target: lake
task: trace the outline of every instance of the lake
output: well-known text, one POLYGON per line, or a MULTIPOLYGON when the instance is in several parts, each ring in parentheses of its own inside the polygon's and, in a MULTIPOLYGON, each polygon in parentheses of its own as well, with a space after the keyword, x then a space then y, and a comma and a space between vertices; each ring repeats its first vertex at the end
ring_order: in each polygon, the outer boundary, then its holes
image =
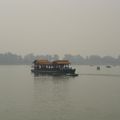
POLYGON ((112 68, 107 68, 102 65, 100 70, 96 70, 97 66, 72 66, 77 69, 77 73, 79 73, 78 77, 68 77, 63 76, 59 77, 45 76, 35 76, 29 71, 31 70, 30 66, 7 66, 2 65, 0 68, 0 120, 120 120, 120 66, 112 66, 112 68))

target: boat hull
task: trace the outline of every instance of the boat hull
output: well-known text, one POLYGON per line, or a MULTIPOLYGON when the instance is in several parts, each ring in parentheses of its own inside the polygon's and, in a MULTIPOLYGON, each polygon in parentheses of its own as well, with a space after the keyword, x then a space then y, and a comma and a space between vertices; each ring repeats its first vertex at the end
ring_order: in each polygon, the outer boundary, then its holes
POLYGON ((41 70, 33 69, 30 71, 36 75, 46 75, 59 76, 63 75, 70 76, 78 76, 78 74, 75 74, 75 69, 63 70, 41 70))

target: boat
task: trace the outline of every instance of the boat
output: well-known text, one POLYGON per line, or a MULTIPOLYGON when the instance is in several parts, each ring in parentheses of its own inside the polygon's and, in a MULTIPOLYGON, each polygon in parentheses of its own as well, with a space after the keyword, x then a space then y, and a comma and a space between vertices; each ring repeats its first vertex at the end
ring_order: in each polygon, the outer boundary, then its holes
POLYGON ((111 66, 109 65, 107 65, 106 68, 111 68, 111 66))
POLYGON ((97 70, 100 70, 100 66, 97 66, 97 70))
POLYGON ((67 60, 56 60, 51 62, 47 60, 36 59, 38 60, 34 60, 33 63, 32 67, 31 72, 37 75, 47 75, 58 76, 62 75, 71 76, 77 76, 79 75, 74 72, 77 70, 71 67, 70 66, 70 62, 67 60))

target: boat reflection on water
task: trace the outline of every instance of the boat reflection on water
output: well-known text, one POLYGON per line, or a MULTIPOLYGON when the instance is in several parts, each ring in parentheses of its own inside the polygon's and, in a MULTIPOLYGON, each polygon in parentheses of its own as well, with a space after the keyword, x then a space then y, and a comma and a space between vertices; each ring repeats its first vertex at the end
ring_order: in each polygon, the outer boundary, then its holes
POLYGON ((33 72, 35 76, 45 75, 58 76, 77 76, 79 75, 75 73, 76 69, 74 69, 71 67, 70 66, 70 62, 67 60, 58 60, 50 62, 51 61, 45 60, 36 60, 33 62, 33 66, 32 64, 33 68, 31 70, 32 74, 33 72))

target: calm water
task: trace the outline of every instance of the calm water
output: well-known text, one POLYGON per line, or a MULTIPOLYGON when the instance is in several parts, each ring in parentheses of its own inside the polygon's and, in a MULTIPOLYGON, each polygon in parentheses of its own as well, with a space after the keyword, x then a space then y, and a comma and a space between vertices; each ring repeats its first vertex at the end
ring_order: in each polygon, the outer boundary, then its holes
POLYGON ((120 120, 120 67, 107 68, 104 66, 102 66, 100 71, 96 70, 96 66, 75 66, 77 69, 77 73, 80 73, 79 77, 58 77, 44 76, 34 77, 30 72, 30 66, 0 66, 0 120, 120 120))

